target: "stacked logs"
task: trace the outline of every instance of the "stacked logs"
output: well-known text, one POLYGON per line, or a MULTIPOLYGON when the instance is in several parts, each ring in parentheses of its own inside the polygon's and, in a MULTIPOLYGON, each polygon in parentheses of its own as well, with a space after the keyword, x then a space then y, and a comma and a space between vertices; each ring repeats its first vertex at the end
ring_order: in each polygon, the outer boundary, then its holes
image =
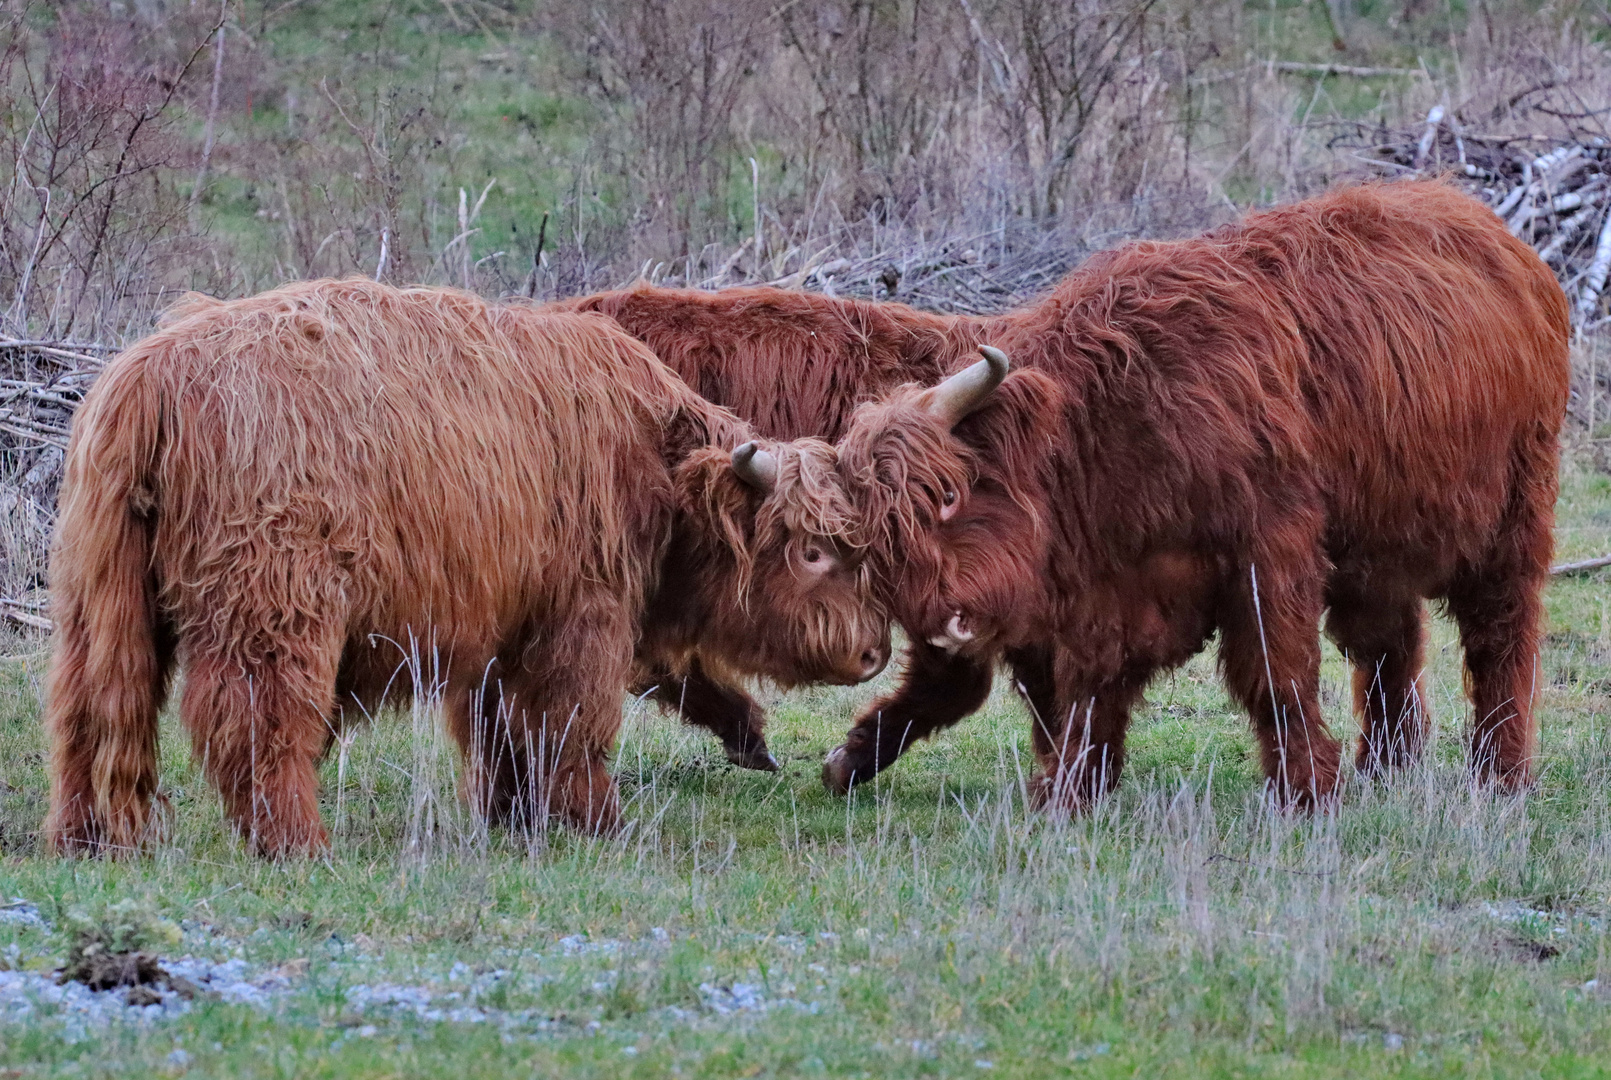
POLYGON ((1420 132, 1397 132, 1359 127, 1333 141, 1334 148, 1351 149, 1358 160, 1390 175, 1449 176, 1494 209, 1513 234, 1531 244, 1558 277, 1572 305, 1574 326, 1581 335, 1609 328, 1607 283, 1611 273, 1611 140, 1595 135, 1564 138, 1487 134, 1467 128, 1446 117, 1441 107, 1433 108, 1420 132))

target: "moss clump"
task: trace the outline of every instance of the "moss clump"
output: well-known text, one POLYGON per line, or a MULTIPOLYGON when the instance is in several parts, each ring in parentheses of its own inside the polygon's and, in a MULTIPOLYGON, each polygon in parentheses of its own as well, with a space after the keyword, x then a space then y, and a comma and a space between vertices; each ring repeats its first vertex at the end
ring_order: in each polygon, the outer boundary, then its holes
POLYGON ((68 944, 67 960, 61 972, 61 982, 78 981, 95 990, 106 990, 121 986, 143 986, 166 980, 166 974, 159 965, 158 951, 177 947, 182 940, 179 928, 172 922, 162 918, 140 901, 127 898, 113 903, 69 910, 62 922, 61 931, 68 944))

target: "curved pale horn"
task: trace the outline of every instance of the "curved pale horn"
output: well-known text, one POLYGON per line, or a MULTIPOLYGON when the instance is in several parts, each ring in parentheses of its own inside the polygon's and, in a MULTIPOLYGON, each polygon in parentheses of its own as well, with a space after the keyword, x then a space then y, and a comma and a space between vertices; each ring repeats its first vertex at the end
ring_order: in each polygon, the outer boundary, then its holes
POLYGON ((932 414, 953 426, 982 405, 1007 375, 1010 368, 1009 360, 1001 350, 988 346, 979 346, 982 360, 950 377, 930 390, 928 396, 928 407, 932 414))
POLYGON ((779 466, 776 457, 768 451, 760 449, 756 442, 749 441, 731 451, 731 464, 734 471, 746 484, 763 493, 770 493, 777 483, 779 466))

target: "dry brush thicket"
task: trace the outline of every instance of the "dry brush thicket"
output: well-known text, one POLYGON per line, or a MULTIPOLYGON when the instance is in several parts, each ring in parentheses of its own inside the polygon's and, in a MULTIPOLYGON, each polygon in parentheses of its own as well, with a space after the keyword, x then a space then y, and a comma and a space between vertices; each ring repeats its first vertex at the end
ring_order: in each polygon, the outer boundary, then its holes
POLYGON ((1607 408, 1595 341, 1605 337, 1611 253, 1611 18, 1604 3, 1434 5, 1204 4, 1180 0, 850 0, 791 6, 752 0, 650 0, 539 6, 511 0, 379 5, 319 50, 282 44, 297 4, 51 4, 0 0, 0 596, 0 623, 37 625, 60 457, 72 411, 103 359, 150 328, 155 314, 186 288, 233 296, 296 277, 351 274, 554 298, 643 278, 669 284, 775 283, 961 312, 996 312, 1036 295, 1096 249, 1130 237, 1178 235, 1229 219, 1242 207, 1303 196, 1347 177, 1450 174, 1498 211, 1559 273, 1586 343, 1573 413, 1592 430, 1607 408), (533 84, 573 136, 519 112, 526 136, 491 174, 487 148, 472 135, 480 76, 533 84), (252 214, 231 219, 214 197, 227 188, 252 214), (399 56, 399 25, 415 36, 422 63, 399 56), (545 177, 546 203, 532 204, 527 174, 545 177))

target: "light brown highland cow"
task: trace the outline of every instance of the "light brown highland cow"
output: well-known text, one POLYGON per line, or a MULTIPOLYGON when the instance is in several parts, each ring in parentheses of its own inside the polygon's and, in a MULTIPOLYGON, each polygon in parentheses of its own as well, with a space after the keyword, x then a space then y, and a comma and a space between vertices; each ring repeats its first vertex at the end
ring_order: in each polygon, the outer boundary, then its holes
POLYGON ((746 425, 693 393, 644 346, 601 317, 491 305, 467 293, 349 281, 304 282, 240 301, 185 300, 159 330, 111 361, 77 415, 50 573, 58 635, 49 683, 52 790, 47 835, 60 851, 135 848, 147 835, 157 780, 157 717, 176 661, 185 668, 181 717, 230 818, 258 851, 275 857, 324 847, 315 766, 341 724, 380 705, 408 649, 435 650, 446 670, 448 726, 467 757, 470 797, 491 820, 532 824, 547 808, 588 830, 613 825, 619 804, 606 765, 620 723, 623 692, 637 669, 682 670, 694 661, 728 674, 763 673, 781 682, 856 681, 876 673, 887 656, 887 621, 867 604, 828 445, 805 441, 777 454, 750 444, 746 425))

